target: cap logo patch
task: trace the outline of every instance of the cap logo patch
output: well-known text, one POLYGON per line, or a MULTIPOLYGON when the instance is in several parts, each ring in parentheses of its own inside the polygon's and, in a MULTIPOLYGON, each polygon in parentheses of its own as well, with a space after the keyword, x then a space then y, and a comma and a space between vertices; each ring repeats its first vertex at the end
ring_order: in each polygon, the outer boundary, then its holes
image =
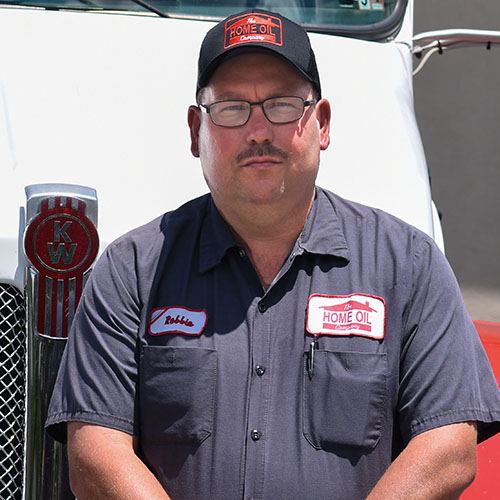
POLYGON ((237 45, 252 42, 260 42, 269 43, 280 46, 283 46, 282 27, 281 19, 273 16, 254 13, 255 14, 247 14, 230 19, 225 23, 224 38, 224 50, 237 45))
POLYGON ((197 336, 201 334, 205 327, 208 320, 208 316, 206 310, 194 310, 180 306, 159 307, 152 311, 149 329, 149 334, 155 336, 170 334, 181 334, 193 336, 197 336))
POLYGON ((314 294, 309 297, 308 304, 306 330, 313 335, 347 336, 352 335, 367 337, 379 340, 383 339, 385 335, 385 322, 386 312, 384 299, 380 297, 362 294, 354 294, 342 296, 333 296, 314 294))

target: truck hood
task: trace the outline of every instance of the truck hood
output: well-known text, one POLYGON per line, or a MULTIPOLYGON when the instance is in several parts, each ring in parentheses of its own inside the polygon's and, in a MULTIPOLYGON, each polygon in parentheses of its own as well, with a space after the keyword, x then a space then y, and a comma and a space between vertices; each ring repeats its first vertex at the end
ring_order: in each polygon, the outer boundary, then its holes
MULTIPOLYGON (((66 183, 96 188, 99 201, 99 230, 102 249, 119 235, 207 191, 198 160, 191 156, 187 114, 187 107, 194 102, 197 60, 201 40, 212 24, 208 22, 158 18, 147 16, 0 8, 0 39, 3 49, 0 54, 0 170, 2 191, 0 198, 0 279, 22 286, 25 261, 21 250, 24 227, 25 185, 40 183, 66 183)), ((413 109, 410 45, 397 42, 384 44, 311 33, 311 40, 317 57, 324 95, 332 104, 332 143, 322 155, 318 184, 347 198, 384 209, 433 235, 431 204, 427 168, 413 109)))

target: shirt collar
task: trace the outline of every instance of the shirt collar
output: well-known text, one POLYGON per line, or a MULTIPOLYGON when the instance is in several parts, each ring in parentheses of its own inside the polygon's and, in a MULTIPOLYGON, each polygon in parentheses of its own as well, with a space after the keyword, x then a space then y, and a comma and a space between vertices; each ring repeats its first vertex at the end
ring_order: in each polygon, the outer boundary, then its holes
POLYGON ((296 243, 296 247, 300 250, 316 254, 330 255, 350 260, 350 252, 344 234, 341 222, 334 204, 335 196, 331 194, 328 197, 322 188, 316 187, 315 199, 305 225, 296 243))
MULTIPOLYGON (((313 204, 305 225, 296 242, 294 251, 299 254, 305 252, 316 254, 331 255, 350 261, 350 254, 339 217, 335 208, 332 196, 327 197, 323 189, 317 187, 313 204)), ((200 238, 200 252, 199 271, 204 272, 218 265, 228 250, 239 246, 234 239, 228 226, 214 204, 212 197, 210 196, 200 238)))

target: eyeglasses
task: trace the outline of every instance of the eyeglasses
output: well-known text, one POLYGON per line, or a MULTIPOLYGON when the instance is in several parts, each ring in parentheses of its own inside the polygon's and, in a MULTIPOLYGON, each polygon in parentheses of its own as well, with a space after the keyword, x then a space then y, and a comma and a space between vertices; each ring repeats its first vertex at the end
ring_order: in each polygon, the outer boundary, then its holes
POLYGON ((237 127, 245 125, 249 119, 252 106, 261 105, 265 116, 271 123, 278 124, 284 124, 293 122, 299 120, 303 115, 306 107, 312 105, 318 101, 314 99, 306 101, 300 97, 274 97, 258 102, 251 102, 240 100, 226 100, 213 103, 207 106, 200 104, 199 106, 202 110, 210 115, 211 120, 215 125, 225 127, 237 127))

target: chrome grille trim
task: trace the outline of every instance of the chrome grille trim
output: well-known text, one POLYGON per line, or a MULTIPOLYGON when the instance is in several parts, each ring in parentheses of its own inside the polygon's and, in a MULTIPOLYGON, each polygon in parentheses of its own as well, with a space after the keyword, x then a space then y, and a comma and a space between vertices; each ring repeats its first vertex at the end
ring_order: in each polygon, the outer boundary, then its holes
POLYGON ((22 293, 12 285, 0 283, 0 499, 22 500, 23 489, 24 439, 25 416, 26 344, 25 317, 25 301, 22 293))

